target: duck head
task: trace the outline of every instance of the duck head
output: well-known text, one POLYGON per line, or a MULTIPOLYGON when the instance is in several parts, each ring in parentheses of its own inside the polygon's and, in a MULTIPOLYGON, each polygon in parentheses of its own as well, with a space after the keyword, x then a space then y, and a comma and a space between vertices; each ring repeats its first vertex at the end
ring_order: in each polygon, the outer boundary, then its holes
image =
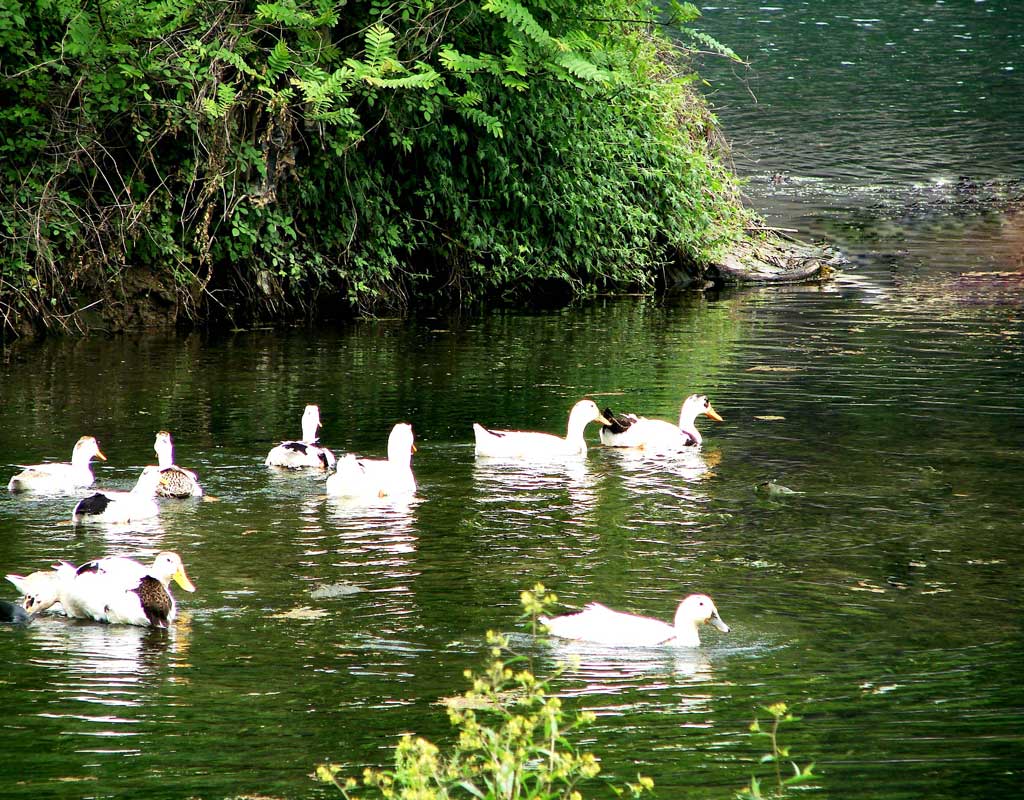
POLYGON ((576 403, 570 412, 569 418, 570 422, 570 427, 575 427, 574 422, 578 425, 582 423, 581 427, 592 421, 600 423, 601 425, 608 426, 612 424, 601 412, 594 400, 585 399, 576 403))
POLYGON ((81 463, 87 465, 92 458, 95 457, 101 460, 107 460, 106 456, 100 451, 97 440, 91 436, 82 436, 76 443, 73 449, 72 458, 72 463, 75 464, 81 463))
POLYGON ((388 461, 395 463, 401 463, 407 461, 412 454, 416 452, 413 430, 411 425, 407 423, 398 423, 393 428, 389 436, 388 445, 388 461))
POLYGON ((686 398, 684 402, 681 414, 681 420, 686 419, 692 422, 698 415, 704 415, 717 422, 724 422, 723 418, 719 415, 711 405, 706 395, 694 394, 686 398))
POLYGON ((161 431, 156 434, 154 446, 154 450, 157 456, 160 469, 167 469, 173 465, 173 445, 171 435, 168 431, 161 431))
POLYGON ((163 551, 155 557, 150 574, 162 582, 164 586, 169 586, 172 580, 187 592, 195 592, 195 587, 185 572, 181 558, 177 553, 170 551, 163 551))
POLYGON ((161 466, 151 466, 144 467, 144 469, 132 490, 133 494, 147 496, 155 496, 158 487, 161 479, 161 466))
POLYGON ((731 629, 721 618, 714 603, 710 597, 704 594, 694 594, 688 596, 680 603, 675 616, 674 625, 679 628, 709 623, 724 633, 728 633, 731 629))

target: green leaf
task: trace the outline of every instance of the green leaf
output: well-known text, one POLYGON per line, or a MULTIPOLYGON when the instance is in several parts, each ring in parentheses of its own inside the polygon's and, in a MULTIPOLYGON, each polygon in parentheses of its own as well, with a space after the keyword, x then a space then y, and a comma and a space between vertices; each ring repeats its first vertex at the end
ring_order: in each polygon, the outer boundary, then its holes
POLYGON ((292 60, 287 43, 283 39, 279 39, 268 55, 267 60, 267 70, 266 79, 268 83, 273 83, 291 67, 292 60))

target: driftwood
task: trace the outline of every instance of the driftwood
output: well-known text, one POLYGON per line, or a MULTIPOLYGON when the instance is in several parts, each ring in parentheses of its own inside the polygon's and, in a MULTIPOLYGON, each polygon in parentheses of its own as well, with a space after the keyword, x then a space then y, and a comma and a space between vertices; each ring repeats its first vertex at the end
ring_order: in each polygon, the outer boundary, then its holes
POLYGON ((701 270, 703 279, 719 283, 790 283, 827 278, 838 264, 843 263, 842 257, 832 248, 785 238, 777 231, 767 230, 738 244, 718 262, 706 266, 701 270))

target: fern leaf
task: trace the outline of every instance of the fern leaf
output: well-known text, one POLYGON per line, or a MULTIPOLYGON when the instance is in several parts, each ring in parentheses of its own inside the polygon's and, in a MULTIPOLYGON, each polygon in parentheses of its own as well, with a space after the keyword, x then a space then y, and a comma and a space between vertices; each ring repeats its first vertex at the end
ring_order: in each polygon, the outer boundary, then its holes
POLYGON ((409 73, 402 77, 392 78, 384 78, 368 75, 363 78, 366 83, 384 88, 412 88, 425 89, 434 86, 441 76, 429 67, 415 73, 409 73))
POLYGON ((742 62, 742 60, 732 49, 721 43, 713 37, 701 31, 688 28, 682 28, 681 31, 695 41, 702 45, 709 50, 724 56, 734 61, 742 62))
POLYGON ((282 38, 275 45, 268 55, 267 60, 267 68, 266 79, 268 83, 273 83, 291 67, 292 59, 287 44, 282 38))
POLYGON ((557 56, 556 63, 568 73, 581 80, 592 83, 607 83, 610 79, 609 73, 601 69, 577 53, 565 53, 557 56))
POLYGON ((367 30, 365 38, 365 46, 367 65, 373 69, 379 70, 394 60, 394 44, 395 34, 382 24, 377 24, 372 26, 367 30))
POLYGON ((262 3, 257 5, 256 16, 260 22, 272 24, 281 24, 295 28, 311 28, 316 20, 309 13, 300 11, 293 7, 280 3, 262 3))
POLYGON ((486 57, 475 57, 460 53, 449 45, 441 49, 439 53, 439 60, 446 69, 454 73, 471 74, 492 69, 494 64, 493 59, 486 57))
POLYGON ((503 138, 503 127, 497 118, 478 109, 474 108, 464 108, 456 106, 456 111, 463 117, 486 130, 488 134, 495 138, 503 138))
POLYGON ((225 83, 220 83, 217 88, 217 104, 222 109, 222 113, 227 111, 234 103, 237 97, 237 93, 235 89, 232 85, 225 83))
POLYGON ((258 74, 243 58, 235 53, 224 48, 218 48, 213 51, 212 56, 231 65, 239 72, 255 78, 258 74))
POLYGON ((671 25, 681 25, 689 23, 702 16, 701 12, 695 5, 689 2, 678 2, 678 0, 670 0, 668 11, 668 23, 671 25))
POLYGON ((327 124, 342 127, 357 127, 359 123, 359 117, 352 108, 346 107, 340 109, 310 114, 310 119, 327 124))
POLYGON ((482 6, 483 10, 488 11, 497 15, 526 37, 545 48, 556 50, 566 50, 568 46, 559 41, 538 23, 530 11, 520 3, 515 0, 486 0, 482 6))
POLYGON ((483 97, 480 92, 471 90, 466 92, 461 95, 452 97, 452 101, 456 106, 464 108, 470 108, 478 106, 482 103, 483 97))

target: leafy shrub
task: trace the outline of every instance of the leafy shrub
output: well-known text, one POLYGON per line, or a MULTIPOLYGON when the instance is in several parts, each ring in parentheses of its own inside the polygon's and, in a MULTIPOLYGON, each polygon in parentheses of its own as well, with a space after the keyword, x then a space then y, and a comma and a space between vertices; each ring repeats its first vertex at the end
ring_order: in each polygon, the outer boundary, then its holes
MULTIPOLYGON (((178 318, 265 316, 282 320, 314 314, 322 297, 344 297, 351 310, 401 309, 440 297, 465 303, 543 283, 577 295, 624 287, 650 289, 666 265, 708 259, 740 233, 744 221, 730 174, 717 159, 712 118, 691 87, 696 77, 659 29, 657 7, 633 0, 529 3, 511 0, 381 2, 168 0, 130 4, 11 0, 0 9, 0 55, 7 79, 0 95, 0 310, 6 330, 21 328, 26 320, 55 326, 71 324, 79 307, 116 294, 134 267, 155 275, 172 293, 178 318)), ((675 4, 676 19, 697 43, 728 51, 691 26, 696 8, 675 4)))
MULTIPOLYGON (((580 751, 569 739, 574 732, 594 720, 590 712, 571 713, 564 710, 559 699, 550 695, 547 682, 538 679, 527 669, 512 669, 521 659, 507 657, 507 639, 490 631, 491 662, 481 674, 465 673, 472 685, 457 702, 449 702, 448 716, 459 735, 447 753, 423 738, 405 735, 396 747, 394 767, 386 770, 366 769, 361 782, 355 778, 339 779, 343 768, 328 763, 317 768, 318 779, 335 785, 347 799, 357 795, 361 787, 383 798, 421 799, 430 798, 471 797, 483 800, 545 800, 582 798, 578 787, 600 775, 600 763, 593 754, 580 751)), ((652 780, 642 776, 620 787, 609 784, 615 792, 637 798, 654 787, 652 780)))

